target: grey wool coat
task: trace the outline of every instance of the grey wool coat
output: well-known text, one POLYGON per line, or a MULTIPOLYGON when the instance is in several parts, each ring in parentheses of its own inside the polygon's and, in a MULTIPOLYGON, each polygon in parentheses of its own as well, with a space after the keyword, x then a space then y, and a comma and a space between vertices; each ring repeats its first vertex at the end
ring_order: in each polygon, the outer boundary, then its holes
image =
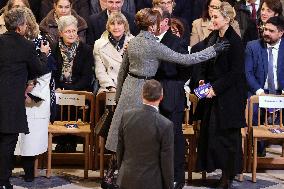
POLYGON ((130 109, 142 106, 142 88, 145 81, 144 79, 139 79, 128 74, 129 72, 135 75, 153 77, 156 73, 159 66, 160 61, 165 61, 185 65, 191 65, 208 60, 216 56, 216 52, 212 46, 205 49, 203 51, 191 54, 181 54, 174 51, 162 44, 156 41, 156 39, 154 35, 147 31, 141 31, 137 36, 130 41, 118 74, 117 87, 116 95, 117 105, 111 124, 106 143, 106 148, 111 151, 116 152, 117 145, 118 141, 118 130, 123 112, 130 109))

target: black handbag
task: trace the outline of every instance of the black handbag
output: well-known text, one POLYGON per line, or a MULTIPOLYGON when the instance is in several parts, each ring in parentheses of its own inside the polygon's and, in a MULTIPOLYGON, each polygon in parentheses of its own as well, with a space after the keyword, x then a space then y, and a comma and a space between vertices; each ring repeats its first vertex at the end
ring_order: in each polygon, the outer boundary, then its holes
POLYGON ((116 183, 117 178, 117 174, 115 172, 117 168, 117 161, 115 155, 112 155, 109 161, 108 169, 103 178, 101 184, 101 188, 104 189, 119 189, 119 187, 116 183))
POLYGON ((100 136, 106 139, 108 134, 108 133, 111 123, 114 112, 114 111, 107 108, 106 108, 103 114, 96 125, 95 129, 95 133, 100 136))

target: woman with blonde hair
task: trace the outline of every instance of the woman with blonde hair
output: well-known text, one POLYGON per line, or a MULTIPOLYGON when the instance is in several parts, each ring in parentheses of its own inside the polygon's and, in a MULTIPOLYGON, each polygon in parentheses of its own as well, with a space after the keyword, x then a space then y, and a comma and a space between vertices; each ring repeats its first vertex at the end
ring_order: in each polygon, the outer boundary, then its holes
MULTIPOLYGON (((30 182, 34 180, 34 166, 35 156, 39 155, 47 151, 48 141, 48 127, 50 120, 50 101, 51 97, 50 90, 51 73, 53 60, 49 52, 48 59, 48 65, 49 73, 39 77, 34 80, 29 80, 27 86, 25 94, 26 98, 26 111, 27 119, 29 130, 29 134, 19 134, 17 146, 15 151, 15 155, 20 155, 25 174, 23 179, 27 182, 30 182)), ((34 15, 30 9, 26 7, 23 7, 27 24, 27 28, 24 36, 29 40, 33 41, 35 45, 37 52, 39 51, 42 44, 48 44, 46 38, 42 35, 40 33, 39 27, 37 23, 34 15)))
MULTIPOLYGON (((203 40, 213 31, 212 23, 210 22, 213 10, 219 9, 220 5, 223 1, 224 0, 207 0, 203 10, 202 17, 197 19, 193 21, 192 26, 192 30, 190 38, 190 45, 191 47, 203 40)), ((237 21, 233 20, 232 21, 232 26, 235 30, 240 37, 241 35, 239 25, 237 21)))
POLYGON ((199 141, 198 142, 197 170, 202 171, 211 172, 221 168, 222 176, 220 180, 220 188, 229 188, 236 174, 242 173, 242 147, 241 128, 245 126, 245 108, 247 96, 244 63, 244 49, 240 37, 233 28, 231 24, 234 20, 235 11, 231 5, 227 2, 222 2, 219 9, 212 10, 212 22, 213 30, 210 34, 204 41, 207 47, 217 42, 227 40, 230 44, 229 50, 221 53, 214 59, 209 60, 201 66, 201 70, 199 74, 199 86, 209 82, 211 86, 207 92, 204 104, 204 112, 201 124, 199 141))
POLYGON ((133 37, 130 33, 129 29, 129 25, 127 20, 125 16, 121 13, 112 13, 108 19, 106 26, 106 31, 102 35, 100 39, 96 40, 93 52, 96 64, 95 67, 96 78, 98 79, 100 86, 98 93, 103 92, 116 91, 118 71, 122 62, 122 56, 126 47, 128 43, 133 37))

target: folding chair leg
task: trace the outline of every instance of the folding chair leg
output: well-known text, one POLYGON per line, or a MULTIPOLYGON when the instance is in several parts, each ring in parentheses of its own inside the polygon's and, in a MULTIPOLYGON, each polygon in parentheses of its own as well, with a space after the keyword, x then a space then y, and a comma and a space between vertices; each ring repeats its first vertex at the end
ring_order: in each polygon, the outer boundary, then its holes
POLYGON ((253 138, 253 159, 252 174, 252 182, 256 182, 256 177, 257 161, 257 138, 253 138))
POLYGON ((48 160, 47 164, 46 177, 49 178, 50 178, 51 174, 51 163, 52 147, 52 137, 53 137, 51 133, 49 133, 48 136, 48 160))
POLYGON ((89 134, 86 134, 85 139, 85 147, 84 145, 85 149, 84 148, 85 152, 85 162, 84 162, 85 164, 84 167, 85 165, 84 170, 84 179, 87 179, 88 177, 89 161, 89 154, 90 156, 89 149, 89 134))

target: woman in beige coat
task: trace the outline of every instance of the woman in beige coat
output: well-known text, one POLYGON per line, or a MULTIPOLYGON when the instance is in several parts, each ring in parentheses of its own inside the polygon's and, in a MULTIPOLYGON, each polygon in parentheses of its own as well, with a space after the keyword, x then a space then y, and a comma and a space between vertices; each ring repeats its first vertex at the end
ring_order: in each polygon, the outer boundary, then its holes
POLYGON ((93 52, 96 64, 95 65, 95 70, 96 76, 99 81, 100 87, 98 93, 112 91, 116 91, 117 79, 118 74, 120 66, 122 62, 122 57, 124 50, 128 43, 133 37, 129 32, 129 26, 126 17, 121 13, 115 13, 110 16, 106 26, 107 30, 103 33, 100 39, 96 40, 94 46, 94 50, 93 52))
MULTIPOLYGON (((204 9, 202 17, 193 21, 192 26, 192 31, 190 39, 190 45, 191 47, 208 37, 209 35, 213 30, 213 28, 210 22, 212 11, 215 9, 219 9, 221 2, 220 0, 208 0, 204 9)), ((235 20, 231 25, 238 35, 241 36, 238 22, 235 20)))

